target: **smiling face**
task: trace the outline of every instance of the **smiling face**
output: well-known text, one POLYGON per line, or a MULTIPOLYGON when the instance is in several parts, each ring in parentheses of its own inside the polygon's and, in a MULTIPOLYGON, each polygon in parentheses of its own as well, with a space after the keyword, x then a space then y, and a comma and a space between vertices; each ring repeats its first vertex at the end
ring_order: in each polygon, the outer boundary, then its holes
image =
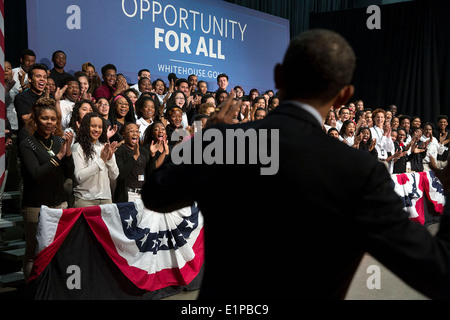
POLYGON ((102 133, 103 129, 103 123, 101 118, 97 117, 92 117, 90 120, 90 128, 89 132, 90 134, 91 142, 94 143, 98 140, 102 133))
POLYGON ((171 110, 168 121, 172 124, 173 127, 178 128, 181 126, 182 120, 182 114, 181 110, 177 109, 176 109, 172 111, 171 110))
POLYGON ((164 93, 164 82, 160 80, 157 80, 155 84, 155 93, 161 95, 164 93))
POLYGON ((144 80, 139 81, 139 85, 138 85, 140 93, 141 92, 150 92, 152 89, 152 87, 150 79, 146 78, 142 79, 144 80))
POLYGON ((116 117, 120 119, 125 117, 126 115, 129 111, 129 105, 125 97, 119 97, 115 102, 114 104, 116 117))
POLYGON ((34 91, 39 94, 43 92, 47 84, 47 72, 44 70, 38 69, 34 69, 33 71, 33 75, 30 80, 31 88, 34 91))
POLYGON ((133 123, 129 124, 127 124, 125 129, 124 130, 124 140, 127 145, 132 148, 136 147, 135 146, 135 145, 139 145, 139 140, 140 134, 139 129, 137 125, 133 123))
POLYGON ((445 132, 445 130, 448 124, 448 121, 445 119, 443 118, 438 121, 438 127, 440 131, 445 132))
POLYGON ((89 86, 88 77, 84 76, 80 76, 78 79, 78 80, 80 83, 80 94, 82 95, 88 92, 89 86))
POLYGON ((185 103, 185 99, 186 101, 184 94, 180 92, 178 92, 175 97, 175 102, 176 106, 180 107, 181 109, 185 103))
POLYGON ((104 117, 107 116, 108 116, 110 107, 108 101, 104 98, 102 98, 98 100, 97 105, 98 111, 100 115, 104 117))
POLYGON ((26 55, 22 58, 20 58, 21 66, 24 71, 27 72, 29 71, 29 67, 35 64, 36 58, 35 56, 26 55))
POLYGON ((56 68, 62 69, 65 67, 66 63, 66 56, 64 53, 60 52, 59 52, 54 55, 54 57, 53 62, 56 68))
POLYGON ((366 128, 361 131, 362 135, 362 141, 366 143, 368 142, 371 136, 370 129, 366 128))
POLYGON ((141 111, 143 119, 147 120, 149 119, 153 119, 153 117, 155 113, 155 109, 154 102, 150 100, 147 100, 143 102, 141 106, 141 111))
POLYGON ((90 113, 94 111, 89 103, 83 103, 80 107, 78 111, 79 115, 80 122, 81 120, 87 113, 90 113))
POLYGON ((164 141, 166 138, 166 130, 163 124, 162 123, 158 123, 154 125, 152 133, 153 139, 157 141, 164 141))
POLYGON ((104 76, 103 74, 103 79, 105 83, 108 87, 114 87, 116 83, 117 78, 116 71, 113 69, 108 69, 107 71, 106 69, 104 76))
POLYGON ((37 132, 42 136, 46 138, 48 138, 55 130, 57 122, 57 116, 55 111, 50 109, 44 109, 38 117, 37 126, 37 132))
POLYGON ((374 120, 373 118, 374 123, 377 127, 382 128, 384 124, 385 120, 385 117, 383 113, 382 112, 378 112, 378 113, 374 115, 374 120))

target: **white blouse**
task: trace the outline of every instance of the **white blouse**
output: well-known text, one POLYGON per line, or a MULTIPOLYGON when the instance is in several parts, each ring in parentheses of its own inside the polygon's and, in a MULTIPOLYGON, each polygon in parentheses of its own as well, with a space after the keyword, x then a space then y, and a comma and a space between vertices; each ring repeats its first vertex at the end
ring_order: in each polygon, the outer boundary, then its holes
POLYGON ((388 152, 392 154, 395 152, 395 147, 394 145, 391 137, 386 137, 383 130, 375 126, 374 126, 370 128, 372 138, 376 138, 376 142, 375 149, 376 149, 378 154, 378 158, 383 160, 387 158, 388 156, 388 152))
POLYGON ((114 153, 111 159, 105 162, 99 157, 104 144, 97 141, 94 145, 95 153, 93 158, 90 158, 86 163, 84 151, 79 143, 74 143, 71 149, 75 168, 74 173, 75 178, 74 185, 74 195, 79 198, 86 200, 101 199, 112 199, 110 180, 116 180, 119 174, 114 153))

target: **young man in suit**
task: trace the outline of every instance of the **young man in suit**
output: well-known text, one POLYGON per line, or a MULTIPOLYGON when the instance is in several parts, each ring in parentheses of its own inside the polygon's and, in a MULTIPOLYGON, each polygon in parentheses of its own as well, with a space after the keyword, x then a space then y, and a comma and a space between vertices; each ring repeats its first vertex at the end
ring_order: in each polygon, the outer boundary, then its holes
MULTIPOLYGON (((368 252, 411 286, 432 298, 450 298, 450 235, 448 215, 442 217, 440 232, 434 238, 423 226, 411 221, 391 184, 390 176, 385 167, 368 153, 347 146, 325 134, 321 128, 322 120, 332 105, 336 107, 346 104, 353 94, 354 88, 351 83, 355 62, 354 52, 345 39, 333 32, 325 30, 309 30, 292 40, 282 63, 275 66, 275 81, 282 104, 261 120, 233 126, 217 123, 204 130, 218 130, 223 133, 225 160, 231 151, 239 152, 240 146, 230 150, 227 130, 243 129, 242 134, 255 132, 259 139, 267 139, 266 144, 259 144, 258 153, 265 146, 271 146, 270 151, 278 155, 278 168, 265 176, 261 171, 267 163, 259 159, 256 164, 250 164, 249 145, 242 149, 246 151, 246 164, 181 164, 162 167, 150 176, 143 188, 142 199, 148 208, 161 212, 168 212, 197 202, 205 218, 205 271, 199 299, 238 299, 247 300, 270 299, 343 299, 364 253, 368 252), (174 197, 173 189, 187 182, 192 188, 185 188, 174 197), (245 191, 244 202, 237 201, 236 186, 245 191), (341 193, 350 191, 352 195, 350 203, 341 193)), ((233 104, 231 95, 211 122, 230 122, 240 103, 233 104)), ((194 163, 196 151, 194 147, 198 135, 186 142, 194 163)), ((442 180, 447 191, 449 173, 442 180)))

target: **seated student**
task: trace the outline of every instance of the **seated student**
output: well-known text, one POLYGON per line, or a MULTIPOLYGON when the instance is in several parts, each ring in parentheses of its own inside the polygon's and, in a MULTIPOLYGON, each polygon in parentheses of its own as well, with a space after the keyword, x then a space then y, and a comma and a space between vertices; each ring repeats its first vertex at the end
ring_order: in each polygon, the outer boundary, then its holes
POLYGON ((88 113, 83 118, 77 135, 76 142, 72 147, 72 153, 75 167, 74 174, 74 194, 75 198, 74 207, 84 207, 103 204, 112 203, 111 185, 111 180, 115 181, 119 174, 119 170, 116 162, 114 153, 116 150, 117 142, 109 143, 107 139, 107 130, 105 121, 98 113, 88 113))
POLYGON ((36 233, 40 208, 43 205, 54 208, 68 208, 68 199, 63 187, 66 179, 72 177, 74 169, 70 147, 71 141, 73 137, 71 133, 65 133, 64 139, 60 121, 57 115, 56 100, 44 97, 39 99, 33 107, 32 112, 25 128, 30 134, 22 140, 19 146, 19 154, 21 161, 21 172, 23 179, 23 187, 22 212, 24 217, 26 248, 23 269, 26 280, 31 272, 36 250, 36 233))
POLYGON ((128 202, 140 198, 140 192, 146 177, 149 173, 150 153, 148 149, 140 145, 140 137, 138 125, 134 123, 126 123, 122 128, 121 134, 124 138, 124 142, 117 150, 115 154, 117 166, 119 170, 119 173, 114 194, 114 202, 128 202))

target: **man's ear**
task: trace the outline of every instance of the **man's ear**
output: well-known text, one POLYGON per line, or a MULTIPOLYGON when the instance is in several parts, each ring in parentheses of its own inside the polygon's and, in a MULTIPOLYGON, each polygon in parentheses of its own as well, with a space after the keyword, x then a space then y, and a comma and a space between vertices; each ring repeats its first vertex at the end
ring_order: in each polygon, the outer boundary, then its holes
POLYGON ((341 89, 341 90, 335 99, 333 106, 336 108, 338 108, 343 105, 347 105, 346 104, 353 95, 355 89, 353 85, 346 85, 345 87, 341 89))

